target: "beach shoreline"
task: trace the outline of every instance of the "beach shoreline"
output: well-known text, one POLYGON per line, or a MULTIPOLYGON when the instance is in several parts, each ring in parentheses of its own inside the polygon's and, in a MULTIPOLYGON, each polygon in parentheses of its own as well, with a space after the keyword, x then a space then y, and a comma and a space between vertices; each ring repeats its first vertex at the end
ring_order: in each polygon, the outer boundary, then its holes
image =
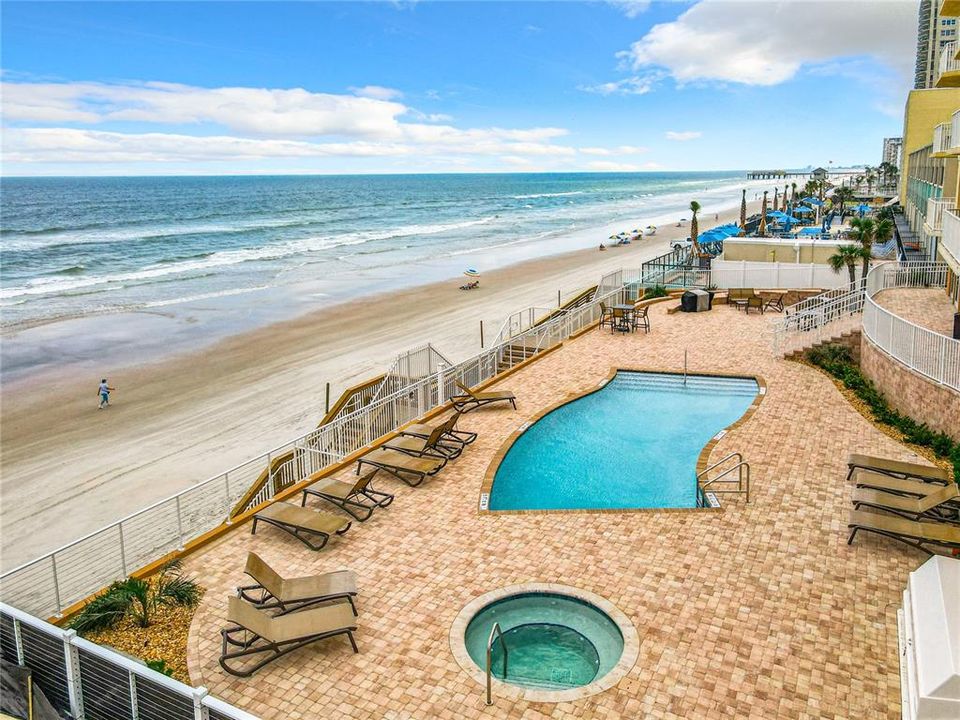
MULTIPOLYGON (((0 563, 4 571, 268 450, 315 427, 324 413, 326 382, 331 383, 331 403, 347 387, 384 371, 397 354, 429 342, 452 361, 459 361, 480 350, 480 320, 488 347, 507 314, 528 306, 556 306, 557 291, 567 294, 596 283, 604 272, 633 267, 668 250, 671 240, 689 235, 689 222, 680 227, 660 225, 656 236, 599 253, 596 247, 526 261, 483 273, 480 289, 467 292, 457 289, 463 281, 450 279, 354 298, 259 328, 231 335, 158 361, 91 365, 88 361, 54 363, 4 385, 2 411, 2 543, 0 563), (94 387, 102 374, 116 389, 110 409, 97 410, 94 387), (59 522, 68 506, 71 523, 59 522)), ((739 205, 702 214, 701 228, 739 220, 739 205)), ((148 318, 160 343, 169 323, 190 321, 157 314, 148 318)), ((756 212, 758 204, 750 201, 749 212, 756 212)))

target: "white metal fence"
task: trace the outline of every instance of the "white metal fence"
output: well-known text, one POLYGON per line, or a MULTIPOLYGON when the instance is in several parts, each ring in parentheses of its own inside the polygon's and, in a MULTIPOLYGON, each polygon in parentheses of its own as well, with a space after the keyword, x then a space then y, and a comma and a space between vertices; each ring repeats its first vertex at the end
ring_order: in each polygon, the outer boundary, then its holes
MULTIPOLYGON (((470 387, 482 383, 539 351, 548 349, 599 319, 599 301, 613 303, 629 298, 631 289, 614 285, 613 277, 604 276, 602 295, 598 293, 591 302, 560 314, 470 358, 385 393, 382 397, 294 440, 12 570, 0 576, 0 598, 41 618, 61 615, 66 608, 169 553, 183 548, 187 542, 229 521, 230 512, 267 469, 269 479, 246 507, 252 507, 273 497, 281 489, 299 481, 367 445, 440 404, 456 392, 456 380, 470 387), (291 458, 275 467, 276 458, 291 453, 291 458)), ((618 277, 636 275, 620 271, 618 277)))
POLYGON ((858 279, 786 307, 782 318, 777 319, 772 326, 774 354, 785 355, 823 341, 847 331, 857 329, 860 324, 860 315, 863 309, 864 295, 862 282, 858 279))
POLYGON ((960 211, 950 209, 943 212, 941 246, 945 249, 956 259, 960 262, 960 211))
POLYGON ((960 341, 951 338, 906 320, 878 304, 873 298, 882 290, 897 288, 943 288, 946 284, 948 266, 944 263, 901 263, 879 266, 868 274, 863 312, 863 331, 871 343, 906 366, 938 383, 960 392, 960 341))
POLYGON ((31 669, 34 685, 40 689, 60 715, 79 720, 258 720, 255 716, 210 696, 204 687, 194 688, 159 673, 136 661, 81 638, 74 631, 61 629, 6 604, 0 602, 0 652, 4 660, 31 669))

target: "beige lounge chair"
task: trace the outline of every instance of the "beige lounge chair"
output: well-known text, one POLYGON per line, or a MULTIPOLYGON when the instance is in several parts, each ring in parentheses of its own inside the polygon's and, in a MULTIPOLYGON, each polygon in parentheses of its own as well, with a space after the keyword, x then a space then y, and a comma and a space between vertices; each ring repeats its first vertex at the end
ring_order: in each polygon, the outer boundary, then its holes
MULTIPOLYGON (((443 437, 445 441, 457 443, 463 446, 471 443, 477 438, 477 434, 462 430, 456 428, 457 424, 462 413, 456 411, 448 420, 439 424, 446 427, 443 437)), ((400 434, 424 439, 428 437, 437 425, 421 423, 409 426, 401 431, 400 434)))
POLYGON ((338 515, 309 509, 286 502, 274 502, 254 515, 251 534, 255 534, 258 521, 271 524, 292 535, 313 550, 319 550, 327 544, 332 534, 343 535, 351 527, 351 522, 338 515), (313 536, 319 537, 321 542, 310 541, 313 536))
POLYGON ((355 483, 345 482, 332 477, 324 478, 310 486, 303 489, 301 506, 305 506, 307 496, 312 495, 329 502, 337 506, 359 521, 364 521, 369 518, 377 507, 386 507, 392 503, 394 496, 374 489, 371 484, 372 479, 376 473, 376 470, 358 478, 355 483))
POLYGON ((384 447, 400 451, 418 457, 426 456, 449 460, 454 459, 462 453, 463 446, 459 444, 446 444, 442 442, 446 428, 444 424, 434 428, 427 438, 420 438, 400 435, 385 443, 384 447))
POLYGON ((927 482, 937 482, 941 484, 946 484, 953 480, 948 471, 939 467, 861 454, 851 453, 848 458, 848 466, 849 470, 847 478, 849 480, 854 470, 860 468, 883 474, 901 478, 917 478, 927 482))
POLYGON ((960 549, 960 527, 951 524, 932 522, 917 522, 897 517, 855 510, 851 512, 848 527, 852 530, 847 543, 851 545, 858 531, 870 532, 889 537, 921 550, 931 555, 934 553, 924 546, 929 545, 951 549, 960 549))
POLYGON ((912 520, 925 520, 960 523, 956 502, 960 494, 957 485, 955 483, 945 486, 941 486, 935 491, 920 498, 905 497, 870 488, 856 488, 851 498, 856 510, 866 507, 877 509, 912 520))
POLYGON ((227 672, 238 677, 248 677, 267 664, 287 654, 316 641, 343 634, 347 635, 355 653, 359 651, 352 633, 357 627, 350 603, 342 601, 297 612, 274 617, 235 596, 230 596, 228 608, 228 621, 233 624, 221 630, 222 646, 219 664, 227 672), (246 666, 241 659, 267 655, 246 666))
POLYGON ((858 488, 870 488, 894 494, 918 497, 924 497, 940 489, 944 485, 933 482, 927 482, 914 478, 899 478, 857 468, 852 475, 853 481, 858 488))
POLYGON ((262 610, 279 608, 279 615, 301 610, 313 605, 334 600, 348 600, 355 617, 357 613, 353 599, 357 593, 355 572, 348 570, 340 570, 317 575, 293 578, 283 578, 255 553, 249 551, 244 572, 254 580, 256 584, 237 587, 237 595, 262 610))
POLYGON ((446 463, 445 459, 429 457, 415 457, 399 451, 383 447, 379 447, 358 458, 357 474, 361 471, 364 464, 389 473, 412 487, 420 485, 426 477, 436 474, 446 463))
POLYGON ((465 394, 450 397, 454 407, 458 412, 464 413, 477 408, 496 402, 509 402, 516 410, 516 398, 513 392, 507 391, 493 391, 475 392, 457 380, 456 384, 465 394))

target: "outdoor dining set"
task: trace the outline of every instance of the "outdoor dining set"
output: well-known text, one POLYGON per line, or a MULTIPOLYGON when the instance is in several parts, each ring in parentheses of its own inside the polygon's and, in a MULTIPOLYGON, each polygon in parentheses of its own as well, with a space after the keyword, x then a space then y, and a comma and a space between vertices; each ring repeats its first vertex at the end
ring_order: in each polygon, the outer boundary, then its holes
POLYGON ((604 303, 600 303, 601 311, 600 328, 609 326, 612 332, 628 333, 641 328, 646 332, 650 331, 649 306, 638 308, 632 304, 625 303, 609 306, 604 303))

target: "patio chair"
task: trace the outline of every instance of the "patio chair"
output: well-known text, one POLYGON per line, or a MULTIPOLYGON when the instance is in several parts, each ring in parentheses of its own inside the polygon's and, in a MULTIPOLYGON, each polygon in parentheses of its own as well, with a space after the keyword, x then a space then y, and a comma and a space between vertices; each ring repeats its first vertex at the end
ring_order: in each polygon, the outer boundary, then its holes
POLYGON ((876 533, 904 543, 931 555, 935 554, 923 546, 928 545, 956 550, 960 548, 960 527, 949 524, 933 522, 917 522, 897 517, 855 510, 851 512, 848 526, 851 530, 847 545, 852 543, 858 531, 876 533))
POLYGON ((251 534, 255 534, 258 522, 268 523, 290 534, 313 550, 320 550, 326 545, 332 534, 342 535, 349 530, 351 523, 340 516, 325 512, 317 511, 281 501, 273 503, 255 514, 253 520, 251 534), (319 543, 311 538, 320 537, 319 543))
POLYGON ((441 425, 434 428, 427 438, 420 438, 401 435, 392 439, 383 446, 418 457, 434 457, 452 461, 462 453, 463 446, 459 444, 443 443, 443 438, 445 426, 441 425))
POLYGON ((780 293, 777 297, 768 299, 764 305, 762 310, 770 309, 782 313, 784 310, 784 300, 786 296, 786 293, 780 293))
POLYGON ((952 481, 952 475, 946 470, 939 467, 861 454, 851 453, 848 457, 848 466, 849 470, 847 480, 851 477, 855 469, 859 468, 899 478, 916 478, 928 482, 936 482, 944 485, 952 481))
POLYGON ((456 385, 465 393, 461 395, 455 395, 450 398, 455 409, 459 412, 464 413, 469 411, 492 403, 501 402, 509 402, 516 411, 516 398, 513 392, 507 391, 493 391, 475 392, 457 380, 456 385))
POLYGON ((915 521, 928 520, 940 522, 960 522, 956 503, 960 494, 956 483, 945 486, 941 486, 934 491, 919 498, 901 496, 870 488, 856 488, 851 498, 856 510, 866 507, 880 510, 915 521))
POLYGON ((312 495, 335 505, 346 512, 357 520, 362 522, 369 518, 376 508, 389 506, 394 499, 393 495, 375 490, 370 483, 377 471, 375 470, 359 478, 355 483, 345 482, 332 477, 324 478, 302 490, 301 506, 305 506, 308 495, 312 495))
POLYGON ((748 315, 751 308, 757 309, 763 314, 765 310, 765 307, 763 299, 760 295, 753 294, 746 297, 746 302, 745 311, 748 315))
POLYGON ((608 306, 603 302, 600 302, 601 315, 599 325, 600 329, 601 328, 608 324, 613 325, 613 319, 614 313, 613 309, 608 306))
POLYGON ((445 459, 429 457, 415 457, 398 451, 383 447, 379 447, 358 458, 357 474, 359 474, 364 464, 370 465, 377 470, 383 470, 412 487, 420 485, 426 477, 436 474, 446 463, 445 459))
POLYGON ((649 310, 649 306, 643 306, 645 307, 635 309, 633 316, 633 328, 638 329, 642 327, 647 334, 650 330, 649 310))
POLYGON ((229 674, 240 677, 248 677, 269 663, 287 654, 319 640, 345 634, 349 639, 354 652, 359 652, 352 632, 358 628, 349 602, 340 602, 312 608, 299 612, 273 617, 236 596, 230 596, 228 608, 228 621, 232 624, 221 630, 222 644, 219 664, 229 674), (259 657, 253 664, 244 665, 242 659, 259 657))
MULTIPOLYGON (((477 438, 477 433, 457 429, 457 424, 462 413, 456 412, 440 425, 446 425, 446 429, 443 436, 445 441, 449 441, 454 443, 458 443, 463 446, 470 444, 477 438)), ((427 438, 436 426, 423 423, 419 423, 400 430, 400 434, 424 439, 427 438)))
POLYGON ((622 308, 616 307, 613 310, 613 314, 611 328, 611 332, 622 331, 632 331, 632 327, 626 310, 622 308))
POLYGON ((893 494, 917 497, 924 497, 944 486, 940 483, 924 481, 916 478, 898 478, 857 468, 852 475, 856 488, 870 488, 893 494))
POLYGON ((310 606, 334 600, 347 600, 350 604, 354 616, 358 615, 353 600, 357 593, 355 572, 348 570, 341 570, 309 576, 294 578, 284 578, 255 553, 249 551, 244 572, 254 580, 255 584, 237 587, 237 595, 258 608, 264 610, 279 608, 278 616, 291 612, 302 610, 310 606))

